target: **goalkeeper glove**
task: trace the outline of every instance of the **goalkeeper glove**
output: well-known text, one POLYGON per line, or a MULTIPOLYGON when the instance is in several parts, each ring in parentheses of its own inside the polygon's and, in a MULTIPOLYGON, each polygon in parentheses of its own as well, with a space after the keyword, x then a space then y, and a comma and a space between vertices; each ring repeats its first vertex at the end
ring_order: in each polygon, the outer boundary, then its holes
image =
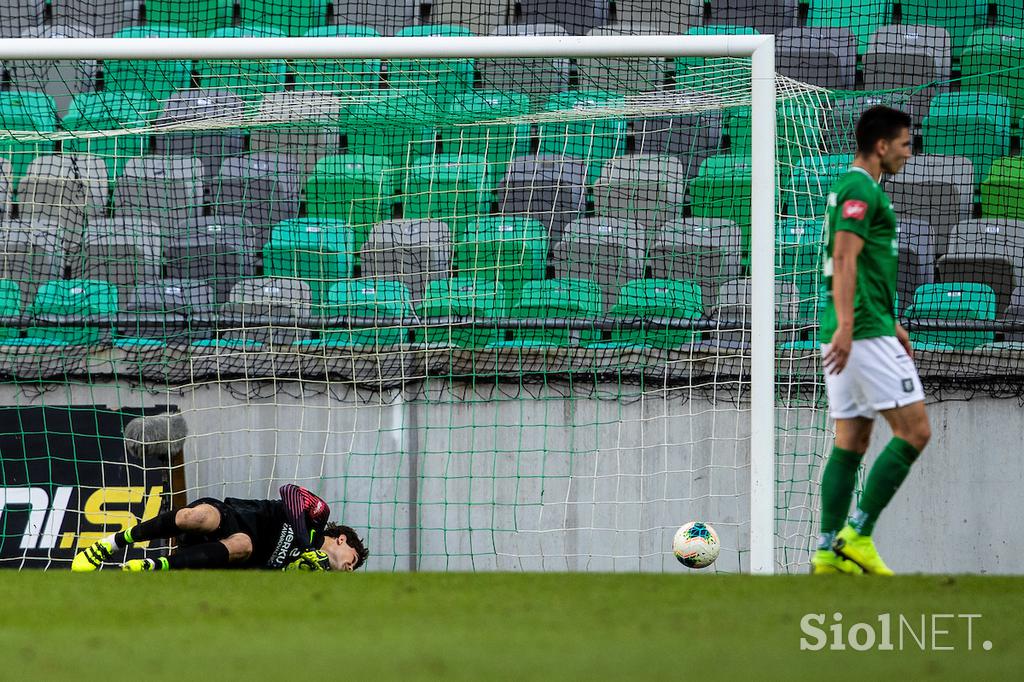
POLYGON ((284 570, 315 571, 326 571, 331 570, 328 554, 320 550, 308 550, 300 555, 298 558, 286 566, 284 570))

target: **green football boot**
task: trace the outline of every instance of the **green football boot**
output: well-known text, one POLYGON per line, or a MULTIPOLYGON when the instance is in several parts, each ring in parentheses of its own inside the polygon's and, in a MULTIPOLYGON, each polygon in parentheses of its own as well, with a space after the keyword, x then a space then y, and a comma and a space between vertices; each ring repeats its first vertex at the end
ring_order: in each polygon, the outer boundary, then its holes
POLYGON ((112 536, 111 536, 95 542, 85 549, 77 553, 72 562, 71 569, 74 572, 89 572, 96 571, 105 561, 109 561, 116 549, 112 536))
POLYGON ((126 572, 143 572, 160 570, 160 566, 155 560, 146 558, 148 559, 134 559, 124 562, 121 566, 122 570, 126 572))
POLYGON ((837 535, 832 547, 836 554, 853 562, 862 568, 865 574, 874 575, 891 576, 895 573, 888 567, 880 556, 870 536, 860 535, 851 525, 846 525, 837 535))
POLYGON ((819 549, 812 555, 811 562, 813 575, 833 575, 837 574, 858 575, 863 574, 863 570, 860 566, 853 562, 837 555, 834 551, 825 549, 819 549))

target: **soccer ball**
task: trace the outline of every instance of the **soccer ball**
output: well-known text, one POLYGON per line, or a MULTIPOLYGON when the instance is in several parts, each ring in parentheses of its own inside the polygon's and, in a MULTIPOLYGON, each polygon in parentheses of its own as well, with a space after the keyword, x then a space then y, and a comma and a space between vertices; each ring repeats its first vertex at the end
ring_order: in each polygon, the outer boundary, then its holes
POLYGON ((712 564, 718 557, 720 550, 720 542, 717 534, 711 526, 702 522, 689 522, 678 529, 673 538, 673 552, 678 561, 689 568, 704 568, 712 564))

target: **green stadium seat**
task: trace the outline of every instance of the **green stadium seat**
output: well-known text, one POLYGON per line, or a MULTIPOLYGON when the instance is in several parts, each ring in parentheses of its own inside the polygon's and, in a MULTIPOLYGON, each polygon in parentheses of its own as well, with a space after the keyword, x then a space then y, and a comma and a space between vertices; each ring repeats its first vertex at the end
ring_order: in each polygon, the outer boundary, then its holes
MULTIPOLYGON (((90 280, 60 280, 43 283, 28 311, 30 315, 43 317, 114 316, 118 309, 118 292, 116 286, 104 281, 90 280)), ((27 345, 59 345, 63 344, 90 345, 98 343, 103 339, 104 331, 99 327, 30 326, 23 342, 27 345)))
POLYGON ((732 221, 740 227, 742 235, 741 247, 744 262, 749 261, 751 218, 751 178, 752 166, 750 157, 727 154, 720 154, 709 157, 702 163, 697 176, 691 181, 690 188, 692 213, 694 217, 705 218, 717 218, 732 221))
MULTIPOLYGON (((104 89, 111 91, 134 91, 145 92, 155 99, 166 99, 177 90, 189 88, 191 82, 192 60, 105 60, 103 68, 104 80, 104 89)), ((167 38, 187 38, 192 36, 187 30, 174 26, 152 26, 121 29, 114 37, 128 39, 167 38)))
POLYGON ((489 214, 492 197, 488 182, 486 158, 482 155, 462 154, 440 154, 418 158, 411 164, 406 175, 402 200, 404 218, 434 218, 448 223, 450 228, 456 230, 481 216, 489 214))
POLYGON ((958 57, 973 32, 986 24, 990 0, 898 0, 901 7, 901 23, 906 24, 917 24, 938 26, 947 29, 952 40, 953 58, 958 57))
POLYGON ((1006 218, 1024 220, 1024 157, 1016 156, 1002 158, 995 160, 988 175, 981 184, 982 214, 984 218, 1006 218))
MULTIPOLYGON (((996 294, 990 286, 978 283, 925 284, 916 290, 913 302, 906 310, 906 316, 911 319, 979 320, 995 320, 996 294)), ((918 331, 911 334, 913 342, 923 349, 935 348, 972 349, 994 341, 994 332, 962 331, 918 331)))
POLYGON ((992 163, 996 158, 1007 156, 1010 150, 1010 106, 1006 97, 989 93, 961 92, 936 95, 931 101, 929 114, 923 121, 924 152, 930 154, 953 154, 965 156, 974 163, 974 183, 979 183, 987 176, 992 163))
MULTIPOLYGON (((145 92, 117 92, 106 91, 80 94, 74 98, 68 113, 62 121, 63 127, 70 131, 97 131, 120 130, 126 127, 144 127, 158 115, 157 107, 145 92)), ((71 139, 63 142, 63 150, 93 154, 106 162, 109 180, 113 182, 122 172, 127 161, 131 158, 144 156, 149 150, 150 136, 142 134, 132 134, 107 137, 71 139)))
MULTIPOLYGON (((323 312, 324 317, 383 318, 408 318, 413 314, 408 290, 401 282, 375 279, 359 279, 337 283, 329 289, 323 312)), ((382 321, 378 326, 364 328, 353 327, 345 330, 335 329, 325 330, 321 336, 325 344, 339 346, 366 346, 377 347, 398 345, 406 342, 408 334, 407 327, 394 324, 386 324, 382 321)))
MULTIPOLYGON (((540 139, 539 152, 583 159, 588 163, 588 182, 593 183, 599 177, 603 162, 625 153, 627 128, 625 117, 609 114, 606 118, 578 119, 572 121, 543 123, 538 126, 540 139)), ((562 92, 549 98, 544 109, 548 111, 570 111, 574 109, 607 106, 617 107, 624 104, 624 96, 617 94, 597 91, 562 92)))
POLYGON ((1024 21, 1024 8, 1018 0, 990 0, 990 4, 996 5, 996 21, 997 25, 1019 27, 1024 21))
POLYGON ((994 93, 1007 97, 1017 117, 1024 116, 1024 47, 1024 27, 1012 28, 1005 27, 979 30, 971 35, 961 56, 962 89, 994 93))
POLYGON ((309 285, 313 306, 322 303, 329 288, 339 281, 352 276, 354 251, 352 232, 343 221, 319 218, 296 218, 279 223, 272 228, 270 240, 263 247, 264 272, 268 277, 295 278, 303 280, 309 285))
MULTIPOLYGON (((429 283, 422 303, 416 307, 419 317, 502 317, 505 313, 505 294, 503 285, 497 281, 488 281, 469 276, 461 276, 450 279, 436 280, 429 283)), ((438 327, 426 327, 417 334, 417 339, 427 343, 435 343, 466 348, 481 348, 504 340, 504 330, 492 327, 450 325, 438 327)))
MULTIPOLYGON (((779 168, 790 168, 801 162, 804 157, 817 155, 825 132, 821 127, 820 108, 791 100, 778 103, 776 115, 777 131, 776 160, 779 168)), ((726 110, 723 132, 729 136, 731 154, 747 154, 751 153, 752 135, 752 109, 748 106, 732 107, 726 110)))
MULTIPOLYGON (((284 89, 287 68, 285 59, 265 59, 263 60, 199 60, 196 66, 200 87, 230 90, 247 101, 257 102, 263 94, 284 89)), ((216 29, 208 35, 212 38, 240 39, 256 37, 285 37, 284 33, 270 26, 251 25, 216 29)))
POLYGON ((505 308, 510 309, 520 294, 527 281, 544 279, 546 271, 546 261, 549 248, 548 233, 543 223, 525 216, 491 216, 481 218, 469 224, 465 230, 456 233, 454 263, 461 276, 467 276, 486 281, 502 282, 505 296, 505 308))
MULTIPOLYGON (((729 87, 736 87, 735 79, 742 73, 749 84, 750 72, 734 59, 726 58, 676 57, 674 61, 676 88, 700 92, 709 90, 720 92, 729 87)), ((751 27, 722 24, 713 24, 702 26, 692 26, 685 31, 688 36, 757 35, 758 31, 751 27)))
MULTIPOLYGON (((602 291, 599 285, 589 280, 565 278, 561 279, 530 281, 525 283, 519 301, 510 311, 510 318, 524 318, 593 319, 600 317, 602 310, 602 291)), ((535 344, 556 346, 587 345, 601 340, 601 332, 597 330, 541 329, 524 329, 515 329, 513 346, 526 346, 535 344)))
MULTIPOLYGON (((864 54, 867 50, 871 36, 884 24, 889 23, 893 4, 892 0, 810 0, 806 25, 814 27, 848 28, 857 37, 859 54, 864 54)), ((903 23, 913 23, 904 16, 903 23)))
POLYGON ((822 250, 824 246, 824 238, 821 219, 817 218, 798 219, 785 219, 778 224, 776 234, 776 280, 794 285, 799 295, 800 317, 804 319, 815 319, 816 310, 820 280, 822 250))
POLYGON ((189 0, 185 3, 180 0, 146 0, 145 4, 147 25, 160 24, 167 24, 179 26, 196 35, 203 35, 220 28, 230 26, 233 19, 234 0, 189 0))
MULTIPOLYGON (((4 279, 0 281, 0 317, 14 317, 20 315, 22 311, 22 304, 21 300, 22 296, 21 290, 17 282, 10 280, 4 279)), ((18 327, 0 327, 0 343, 4 340, 18 338, 20 333, 18 327)))
POLYGON ((239 0, 241 24, 260 24, 274 27, 289 36, 300 36, 310 29, 326 23, 327 5, 329 0, 288 0, 284 3, 280 0, 239 0))
POLYGON ((530 112, 529 96, 519 93, 490 90, 479 90, 458 96, 445 109, 444 116, 446 125, 439 130, 440 149, 447 153, 476 154, 484 156, 488 163, 488 183, 494 188, 506 174, 510 160, 514 157, 529 153, 531 126, 526 123, 467 125, 479 121, 489 121, 519 116, 530 112))
POLYGON ((367 155, 382 155, 388 157, 396 167, 404 169, 416 157, 433 153, 435 149, 435 130, 440 112, 435 102, 419 93, 415 94, 394 93, 354 105, 348 109, 343 128, 349 153, 367 155))
MULTIPOLYGON (((389 61, 388 78, 389 85, 392 89, 409 90, 422 93, 436 102, 441 106, 472 90, 474 77, 474 59, 462 59, 434 60, 428 59, 393 59, 389 61)), ((399 37, 427 38, 432 37, 467 37, 475 35, 467 27, 456 25, 422 25, 406 27, 395 35, 399 37)))
MULTIPOLYGON (((703 316, 702 292, 700 285, 691 280, 639 279, 627 283, 620 289, 616 304, 609 309, 609 317, 632 320, 659 318, 682 319, 697 319, 703 316)), ((677 348, 688 345, 700 338, 700 334, 690 330, 655 329, 635 330, 620 329, 612 332, 612 343, 667 349, 677 348)))
POLYGON ((361 249, 374 224, 391 218, 392 198, 395 188, 393 183, 396 175, 387 157, 350 154, 324 157, 317 162, 312 174, 305 180, 305 197, 308 217, 342 220, 353 231, 355 251, 361 249))
MULTIPOLYGON (((44 93, 27 91, 0 92, 0 124, 6 130, 15 130, 39 132, 54 132, 57 126, 56 107, 53 99, 44 93)), ((21 178, 30 164, 37 156, 51 153, 54 144, 50 142, 19 142, 8 138, 0 141, 0 158, 10 161, 14 182, 21 178)))
MULTIPOLYGON (((374 95, 380 88, 381 70, 382 61, 378 59, 343 59, 337 60, 315 59, 300 59, 293 62, 296 90, 314 90, 355 97, 374 95)), ((372 27, 362 26, 339 25, 313 28, 305 33, 305 37, 379 37, 380 33, 372 27)))
POLYGON ((786 205, 786 214, 801 218, 823 218, 825 210, 825 199, 833 182, 849 168, 853 160, 853 154, 832 154, 807 157, 797 163, 787 183, 782 187, 782 199, 786 205))

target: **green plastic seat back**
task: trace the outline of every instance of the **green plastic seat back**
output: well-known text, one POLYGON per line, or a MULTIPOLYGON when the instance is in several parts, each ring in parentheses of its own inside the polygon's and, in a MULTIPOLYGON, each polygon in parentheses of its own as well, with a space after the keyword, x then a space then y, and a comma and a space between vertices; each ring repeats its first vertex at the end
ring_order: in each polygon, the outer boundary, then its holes
MULTIPOLYGON (((627 125, 624 116, 609 113, 596 118, 580 118, 573 120, 541 123, 538 127, 540 139, 539 152, 583 159, 588 163, 588 181, 592 183, 599 177, 602 165, 607 160, 625 153, 627 125)), ((547 111, 567 111, 579 109, 622 106, 626 100, 621 94, 596 91, 558 93, 549 98, 544 106, 547 111)))
POLYGON ((316 164, 312 173, 305 181, 305 196, 308 216, 341 220, 352 229, 354 236, 354 247, 356 251, 362 248, 374 224, 391 218, 392 196, 395 190, 396 174, 389 159, 383 156, 348 154, 323 157, 316 164))
POLYGON ((267 276, 303 279, 310 287, 310 294, 315 305, 321 302, 329 288, 339 281, 352 275, 354 250, 352 232, 342 221, 319 218, 299 218, 281 222, 273 227, 270 239, 263 249, 264 271, 267 276))
POLYGON ((412 163, 406 175, 403 196, 403 217, 408 218, 432 218, 447 222, 450 228, 456 229, 489 213, 492 197, 488 180, 486 158, 480 155, 466 154, 438 154, 418 158, 412 163))
MULTIPOLYGON (((62 123, 65 129, 75 131, 102 131, 145 126, 157 116, 157 104, 144 92, 105 92, 83 93, 75 97, 62 123)), ((108 170, 108 179, 112 182, 120 175, 129 159, 144 156, 149 151, 150 135, 119 135, 106 138, 82 138, 63 141, 63 150, 94 154, 104 159, 108 170)))
MULTIPOLYGON (((148 92, 155 99, 166 99, 177 90, 188 88, 191 82, 192 60, 105 60, 103 69, 105 89, 113 91, 133 91, 148 92)), ((150 25, 146 27, 133 27, 124 29, 115 34, 115 38, 133 39, 162 38, 187 38, 193 36, 188 30, 175 26, 150 25)))
MULTIPOLYGON (((118 308, 118 295, 117 288, 108 282, 96 280, 62 280, 47 282, 41 285, 29 310, 30 314, 38 316, 68 316, 115 315, 118 308)), ((68 343, 81 345, 97 343, 101 338, 101 329, 94 327, 74 327, 44 326, 30 326, 27 332, 28 338, 44 342, 68 343)))
MULTIPOLYGON (((913 301, 906 311, 907 318, 959 320, 994 320, 996 311, 996 294, 990 286, 978 283, 942 283, 922 285, 915 291, 913 301)), ((964 331, 913 332, 913 340, 924 344, 971 349, 994 341, 994 332, 964 331)))
POLYGON ((229 26, 233 18, 234 0, 189 0, 185 3, 180 0, 146 0, 146 24, 166 24, 180 26, 196 35, 204 35, 216 29, 229 26))
MULTIPOLYGON (((505 294, 503 285, 497 281, 480 279, 468 276, 460 276, 449 279, 429 282, 423 301, 417 307, 417 313, 422 317, 497 317, 505 315, 505 294)), ((505 332, 501 329, 475 325, 471 327, 451 325, 439 327, 425 327, 422 334, 418 333, 417 338, 429 343, 439 343, 467 348, 480 348, 503 340, 505 332)))
MULTIPOLYGON (((400 282, 392 280, 377 280, 363 279, 345 281, 334 285, 329 290, 323 312, 325 317, 382 318, 406 318, 412 315, 411 296, 408 288, 400 282)), ((324 341, 332 344, 348 346, 383 346, 400 344, 406 341, 407 329, 401 325, 391 324, 383 319, 379 325, 363 328, 353 327, 345 330, 331 329, 322 334, 324 341)))
MULTIPOLYGON (((232 90, 237 95, 248 102, 257 102, 265 93, 283 90, 285 86, 286 61, 281 59, 264 59, 260 60, 201 60, 197 62, 196 69, 201 87, 232 90)), ((284 33, 274 27, 258 25, 250 25, 216 29, 209 34, 210 38, 241 39, 256 37, 285 37, 284 33)))
MULTIPOLYGON (((390 87, 420 92, 439 102, 450 101, 456 97, 472 90, 474 75, 474 59, 449 59, 445 60, 427 59, 393 59, 389 61, 388 78, 390 87)), ((433 37, 467 37, 475 35, 467 27, 455 25, 421 25, 407 27, 397 32, 396 37, 428 38, 433 37)))
POLYGON ((488 183, 494 188, 504 176, 511 158, 529 153, 531 126, 525 123, 483 124, 476 125, 476 121, 489 121, 524 115, 530 112, 530 100, 526 94, 489 90, 482 90, 457 96, 444 111, 445 125, 438 130, 441 147, 445 152, 481 155, 488 160, 488 183))
POLYGON ((242 0, 240 4, 242 24, 260 24, 273 27, 288 36, 300 36, 313 27, 322 24, 326 21, 327 0, 289 0, 285 2, 278 0, 242 0))
MULTIPOLYGON (((643 279, 628 282, 621 288, 616 302, 609 311, 609 316, 632 320, 658 318, 681 319, 697 319, 703 315, 702 288, 697 282, 691 280, 643 279)), ((612 342, 616 343, 667 349, 686 345, 699 338, 699 334, 691 330, 657 329, 620 329, 612 332, 612 342)))
MULTIPOLYGON (((381 68, 382 60, 378 59, 300 59, 293 62, 296 90, 315 90, 356 97, 364 97, 371 96, 380 89, 381 68)), ((303 34, 307 37, 379 37, 380 33, 372 27, 362 26, 339 25, 316 27, 303 34)))
MULTIPOLYGON (((559 279, 529 281, 524 286, 518 302, 511 310, 510 316, 521 318, 552 318, 589 319, 601 316, 603 295, 600 285, 590 280, 563 278, 559 279)), ((513 335, 517 342, 529 342, 562 346, 591 343, 600 339, 601 331, 589 329, 574 331, 567 329, 519 329, 513 335)))

